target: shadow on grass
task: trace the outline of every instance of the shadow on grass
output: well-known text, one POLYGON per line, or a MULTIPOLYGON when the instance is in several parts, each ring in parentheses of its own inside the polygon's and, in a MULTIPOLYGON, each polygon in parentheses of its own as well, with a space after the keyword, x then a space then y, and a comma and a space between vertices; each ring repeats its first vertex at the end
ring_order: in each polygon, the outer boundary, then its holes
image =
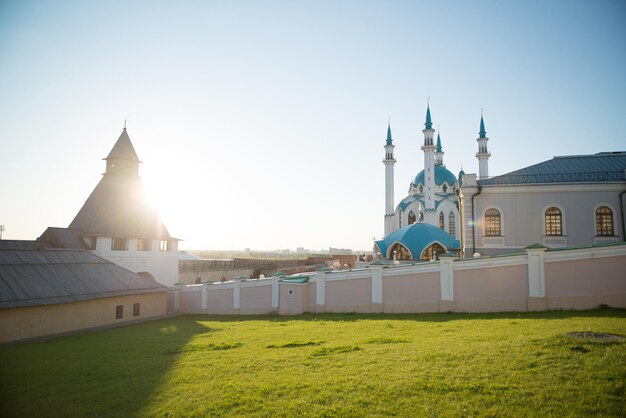
POLYGON ((307 313, 292 316, 266 315, 192 315, 198 320, 204 320, 222 322, 234 322, 266 320, 271 322, 308 321, 342 321, 353 322, 363 320, 383 321, 392 320, 427 322, 444 322, 464 320, 517 319, 561 319, 577 317, 600 318, 626 318, 626 309, 606 308, 590 310, 560 310, 536 312, 504 312, 482 313, 455 313, 451 312, 437 313, 414 313, 402 314, 386 313, 382 314, 340 313, 307 313))
POLYGON ((178 355, 193 337, 215 331, 185 317, 175 317, 154 322, 97 332, 57 338, 42 342, 33 342, 0 346, 0 416, 26 417, 36 416, 137 416, 149 402, 165 376, 178 359, 178 355))

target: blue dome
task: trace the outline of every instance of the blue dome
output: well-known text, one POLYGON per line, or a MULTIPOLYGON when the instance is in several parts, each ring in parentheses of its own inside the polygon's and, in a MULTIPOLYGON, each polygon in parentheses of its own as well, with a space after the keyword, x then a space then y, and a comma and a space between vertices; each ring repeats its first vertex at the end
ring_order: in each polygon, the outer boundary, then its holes
POLYGON ((401 244, 410 251, 412 258, 416 260, 420 259, 422 254, 425 249, 434 243, 438 243, 444 247, 447 251, 460 248, 460 241, 456 239, 446 232, 435 226, 424 223, 416 223, 400 228, 390 234, 382 240, 374 241, 384 258, 392 258, 393 254, 388 254, 392 246, 397 242, 401 244))
MULTIPOLYGON (((451 186, 457 183, 457 179, 454 174, 447 169, 443 166, 439 165, 435 165, 435 185, 440 186, 445 182, 450 186, 451 186)), ((424 169, 418 173, 413 182, 416 187, 419 184, 425 184, 424 169)))

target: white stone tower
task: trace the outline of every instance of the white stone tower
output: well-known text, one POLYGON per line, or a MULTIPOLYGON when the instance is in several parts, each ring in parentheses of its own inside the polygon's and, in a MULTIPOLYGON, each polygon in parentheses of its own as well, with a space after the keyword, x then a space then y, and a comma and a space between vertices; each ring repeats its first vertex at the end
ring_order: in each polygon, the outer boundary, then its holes
POLYGON ((387 137, 385 147, 385 158, 383 162, 385 166, 385 210, 384 233, 385 237, 394 231, 394 167, 395 161, 393 151, 395 147, 392 142, 392 136, 389 122, 387 133, 387 137))
POLYGON ((479 162, 479 179, 484 179, 488 178, 488 160, 491 155, 488 151, 487 147, 487 143, 489 139, 486 135, 485 127, 482 113, 481 111, 481 116, 479 138, 477 138, 478 146, 478 153, 475 154, 479 162))
POLYGON ((424 196, 425 200, 424 217, 424 222, 434 225, 436 224, 435 201, 435 157, 436 146, 434 145, 433 138, 435 130, 432 128, 432 124, 430 110, 428 104, 427 108, 425 128, 423 131, 424 137, 424 144, 421 148, 424 153, 424 177, 425 187, 424 196))

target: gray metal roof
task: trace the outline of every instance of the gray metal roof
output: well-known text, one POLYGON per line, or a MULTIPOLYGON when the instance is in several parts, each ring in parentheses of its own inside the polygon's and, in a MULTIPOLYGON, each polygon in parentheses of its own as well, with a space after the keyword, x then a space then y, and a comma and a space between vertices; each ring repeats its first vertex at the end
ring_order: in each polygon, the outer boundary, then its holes
POLYGON ((51 249, 37 250, 41 242, 30 241, 32 248, 10 248, 18 246, 9 242, 0 241, 0 308, 12 308, 56 304, 135 294, 163 292, 167 292, 167 288, 149 279, 96 256, 85 250, 51 249))
POLYGON ((557 156, 550 160, 502 175, 483 180, 479 180, 478 184, 482 186, 495 185, 538 184, 563 183, 619 183, 626 182, 626 152, 604 152, 593 155, 569 156, 557 156))
POLYGON ((90 249, 86 242, 80 237, 85 235, 82 230, 66 228, 48 227, 44 233, 36 240, 40 242, 43 241, 49 243, 51 248, 78 249, 90 249))

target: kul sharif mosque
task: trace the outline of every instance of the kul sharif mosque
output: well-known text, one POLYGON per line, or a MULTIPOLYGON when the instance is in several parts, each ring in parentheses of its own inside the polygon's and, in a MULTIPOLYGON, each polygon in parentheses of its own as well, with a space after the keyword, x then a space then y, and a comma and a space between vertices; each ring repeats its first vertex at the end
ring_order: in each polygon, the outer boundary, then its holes
MULTIPOLYGON (((429 105, 427 109, 423 144, 421 148, 424 154, 424 169, 417 174, 409 187, 408 196, 403 199, 394 207, 394 148, 390 125, 388 127, 385 147, 385 209, 384 225, 385 239, 375 241, 374 251, 382 258, 404 260, 429 260, 447 252, 458 252, 461 247, 461 233, 462 225, 459 206, 459 192, 464 174, 462 169, 457 177, 444 166, 441 139, 438 133, 436 143, 429 105)), ((487 140, 484 122, 481 114, 479 138, 479 151, 477 155, 481 177, 487 177, 487 160, 490 155, 487 151, 487 140)))

